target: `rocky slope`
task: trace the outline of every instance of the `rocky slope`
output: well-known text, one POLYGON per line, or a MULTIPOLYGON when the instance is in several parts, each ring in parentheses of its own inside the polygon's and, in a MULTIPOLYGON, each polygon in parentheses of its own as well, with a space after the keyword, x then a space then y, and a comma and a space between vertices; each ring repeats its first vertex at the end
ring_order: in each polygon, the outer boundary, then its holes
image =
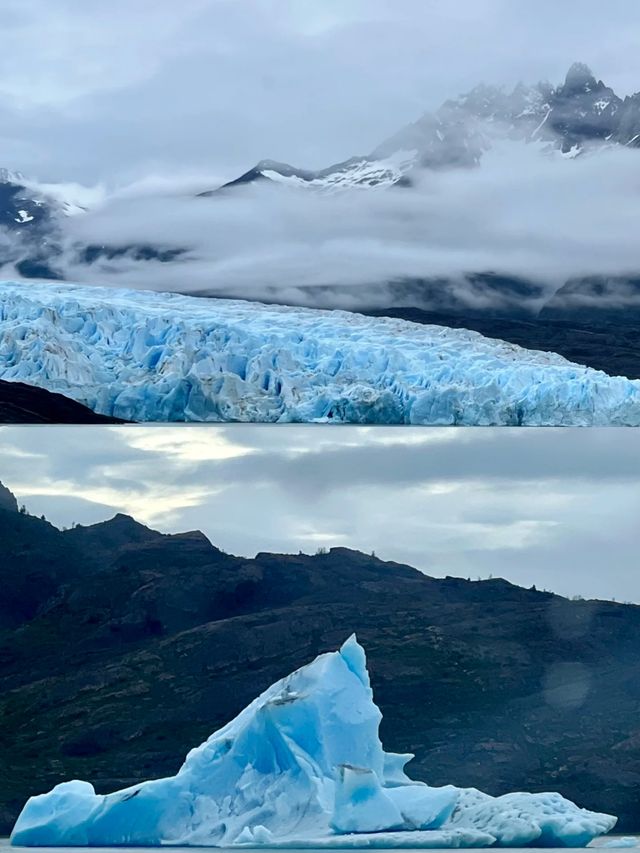
POLYGON ((29 188, 23 176, 19 173, 0 168, 0 267, 9 266, 15 268, 16 272, 26 278, 57 278, 61 276, 55 268, 55 258, 57 254, 60 225, 64 212, 63 207, 29 188))
POLYGON ((107 416, 98 414, 90 409, 60 394, 55 393, 23 383, 0 380, 0 423, 9 424, 61 423, 76 424, 122 423, 123 421, 107 416))
POLYGON ((567 600, 535 589, 525 590, 498 579, 482 582, 428 577, 411 568, 340 548, 314 556, 265 554, 249 559, 224 554, 197 531, 167 537, 120 515, 104 523, 59 532, 46 521, 17 511, 17 501, 0 489, 0 588, 0 831, 7 832, 27 796, 71 777, 90 779, 102 791, 176 771, 186 751, 229 720, 264 688, 322 651, 333 649, 355 629, 367 648, 375 695, 384 715, 382 737, 389 750, 416 752, 411 775, 438 784, 476 785, 494 794, 521 789, 556 790, 585 806, 620 815, 622 831, 638 830, 637 791, 640 780, 640 608, 612 603, 567 600))

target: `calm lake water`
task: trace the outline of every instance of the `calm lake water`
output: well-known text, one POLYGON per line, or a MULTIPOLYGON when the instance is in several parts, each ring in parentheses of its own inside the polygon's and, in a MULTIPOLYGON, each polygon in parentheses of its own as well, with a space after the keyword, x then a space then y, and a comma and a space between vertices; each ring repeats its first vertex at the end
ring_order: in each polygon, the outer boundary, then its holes
MULTIPOLYGON (((59 853, 65 849, 77 853, 81 851, 90 851, 94 853, 97 848, 81 847, 66 848, 56 847, 26 848, 18 848, 10 847, 8 839, 0 839, 0 853, 9 853, 9 850, 37 850, 46 853, 59 853)), ((113 848, 99 848, 103 850, 112 850, 116 853, 140 853, 141 847, 115 847, 113 848)), ((598 839, 590 846, 599 847, 606 843, 622 837, 628 838, 633 836, 610 835, 605 838, 598 839)), ((192 853, 194 847, 170 847, 171 853, 192 853)), ((523 848, 497 848, 502 853, 521 853, 523 848)), ((424 853, 424 849, 405 848, 401 853, 424 853)), ((311 847, 297 850, 293 848, 286 853, 309 853, 311 847)), ((212 848, 223 852, 238 853, 238 848, 212 848)), ((560 853, 567 853, 567 848, 545 848, 548 853, 556 849, 560 853)), ((450 853, 449 849, 434 848, 435 853, 450 853)), ((377 853, 386 853, 381 847, 377 853)), ((640 835, 636 838, 640 845, 640 835)), ((321 853, 327 853, 325 848, 321 853)), ((395 847, 392 853, 396 853, 395 847)), ((159 849, 157 848, 145 848, 149 849, 159 849)))

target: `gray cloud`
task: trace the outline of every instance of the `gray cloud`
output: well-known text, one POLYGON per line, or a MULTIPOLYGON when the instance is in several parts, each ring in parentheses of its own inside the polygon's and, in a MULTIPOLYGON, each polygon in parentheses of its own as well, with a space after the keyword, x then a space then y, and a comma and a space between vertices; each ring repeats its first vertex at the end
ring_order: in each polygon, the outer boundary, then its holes
POLYGON ((436 576, 451 574, 467 577, 501 576, 528 587, 532 584, 564 593, 640 602, 640 584, 636 572, 637 519, 640 508, 640 439, 634 430, 417 430, 413 429, 218 427, 93 428, 51 427, 46 429, 7 427, 0 430, 1 478, 36 514, 45 513, 55 524, 94 523, 122 510, 165 532, 199 528, 226 551, 251 556, 260 550, 313 553, 318 547, 349 546, 410 564, 436 576))
POLYGON ((390 298, 386 281, 443 276, 455 278, 457 295, 474 307, 488 300, 464 282, 464 273, 489 271, 535 279, 550 293, 572 276, 629 274, 640 268, 640 252, 634 226, 640 212, 640 187, 636 178, 637 152, 621 149, 586 155, 571 163, 537 145, 502 143, 487 154, 481 169, 424 173, 418 185, 409 191, 402 189, 326 194, 262 183, 210 198, 194 198, 195 175, 186 184, 148 181, 106 199, 91 212, 68 220, 68 248, 62 265, 71 280, 148 288, 347 308, 388 306, 390 298), (150 244, 165 248, 188 247, 187 257, 168 264, 126 258, 96 263, 90 268, 73 262, 75 244, 106 243, 112 245, 150 244))
POLYGON ((37 175, 40 179, 119 183, 156 172, 206 171, 228 177, 266 156, 313 168, 370 150, 398 128, 480 81, 510 84, 547 78, 558 81, 576 58, 591 64, 597 73, 625 95, 640 87, 640 64, 633 35, 640 24, 640 9, 627 1, 565 0, 560 14, 555 0, 402 0, 207 0, 151 0, 100 2, 96 0, 4 0, 3 11, 4 50, 0 62, 0 157, 6 165, 37 175))

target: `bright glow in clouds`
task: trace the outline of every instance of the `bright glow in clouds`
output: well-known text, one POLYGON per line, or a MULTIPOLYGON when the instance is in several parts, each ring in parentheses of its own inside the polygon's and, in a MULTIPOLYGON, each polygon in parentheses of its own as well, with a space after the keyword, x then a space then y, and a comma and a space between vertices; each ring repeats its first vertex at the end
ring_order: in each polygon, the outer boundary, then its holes
POLYGON ((148 492, 143 488, 124 488, 102 487, 95 485, 78 488, 73 481, 42 482, 35 488, 26 484, 17 484, 21 497, 27 499, 33 495, 43 498, 64 496, 72 493, 75 499, 98 506, 121 507, 120 511, 133 517, 144 524, 169 524, 183 511, 189 508, 201 505, 204 500, 215 495, 217 491, 204 488, 190 490, 186 487, 160 487, 150 502, 148 492))
POLYGON ((240 457, 254 452, 251 448, 231 442, 231 434, 213 430, 210 435, 208 431, 196 430, 189 432, 177 427, 152 427, 137 427, 134 431, 127 427, 121 428, 123 437, 131 447, 175 459, 184 462, 194 462, 217 461, 240 457))

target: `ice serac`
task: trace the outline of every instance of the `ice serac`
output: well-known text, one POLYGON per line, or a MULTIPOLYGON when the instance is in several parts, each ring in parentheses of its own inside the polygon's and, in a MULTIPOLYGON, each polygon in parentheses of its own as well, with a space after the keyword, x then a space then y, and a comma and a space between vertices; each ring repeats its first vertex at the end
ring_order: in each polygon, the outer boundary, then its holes
POLYGON ((23 382, 61 393, 101 414, 132 421, 190 421, 309 422, 450 425, 640 425, 640 382, 582 367, 552 353, 530 351, 468 331, 348 313, 283 307, 220 299, 204 299, 146 291, 130 291, 64 284, 0 282, 0 379, 23 382))
POLYGON ((50 793, 30 798, 20 815, 10 838, 13 845, 42 846, 191 845, 195 846, 360 848, 364 847, 447 848, 499 846, 583 846, 614 827, 616 818, 583 810, 557 794, 517 793, 495 798, 473 789, 437 788, 407 778, 402 767, 413 756, 385 753, 378 735, 381 714, 373 699, 363 650, 352 636, 338 652, 328 653, 271 686, 231 722, 190 753, 175 777, 151 781, 108 795, 97 795, 88 782, 72 781, 56 786, 50 793))

